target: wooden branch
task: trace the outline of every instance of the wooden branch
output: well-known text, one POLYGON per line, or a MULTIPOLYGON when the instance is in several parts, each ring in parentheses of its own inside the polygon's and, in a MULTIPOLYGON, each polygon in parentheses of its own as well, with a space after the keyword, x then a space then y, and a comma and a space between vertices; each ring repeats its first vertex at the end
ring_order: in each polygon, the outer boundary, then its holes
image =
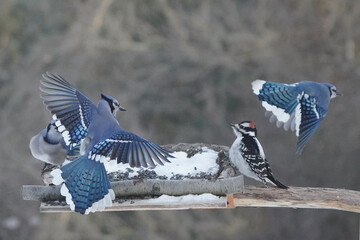
POLYGON ((360 191, 355 191, 343 189, 319 188, 297 187, 291 187, 287 190, 275 188, 265 188, 250 186, 246 186, 242 194, 234 194, 234 205, 237 207, 276 207, 299 208, 331 209, 352 212, 360 213, 360 191))
POLYGON ((144 196, 148 195, 157 196, 164 195, 178 196, 190 194, 195 194, 210 193, 216 195, 224 195, 236 192, 242 192, 244 188, 243 176, 238 176, 230 178, 223 179, 219 179, 215 181, 211 181, 204 179, 195 179, 173 180, 167 180, 147 179, 124 181, 115 182, 111 183, 116 196, 116 197, 129 196, 144 196))
MULTIPOLYGON (((220 179, 213 181, 202 179, 167 180, 151 179, 128 180, 113 182, 111 184, 117 198, 129 196, 155 196, 166 195, 177 196, 191 194, 195 194, 210 193, 216 195, 225 195, 236 192, 242 192, 244 187, 243 180, 243 176, 231 177, 233 178, 220 179)), ((38 200, 43 202, 50 201, 62 200, 65 198, 60 195, 60 186, 43 186, 25 185, 23 188, 23 200, 38 200)))
MULTIPOLYGON (((107 211, 118 211, 141 210, 172 210, 195 209, 212 209, 242 207, 270 207, 324 209, 329 209, 360 213, 360 192, 356 191, 341 189, 291 187, 287 190, 280 189, 271 187, 267 188, 263 187, 246 186, 243 193, 229 194, 225 197, 219 197, 217 200, 212 198, 208 199, 201 198, 190 203, 181 201, 181 197, 174 197, 168 201, 160 203, 152 200, 154 199, 129 199, 121 201, 117 198, 111 208, 104 209, 107 211)), ((57 204, 41 202, 41 212, 59 212, 70 211, 69 207, 63 203, 57 201, 57 204)), ((28 197, 32 200, 38 199, 38 196, 34 197, 28 197)), ((30 196, 25 193, 24 196, 30 196)))

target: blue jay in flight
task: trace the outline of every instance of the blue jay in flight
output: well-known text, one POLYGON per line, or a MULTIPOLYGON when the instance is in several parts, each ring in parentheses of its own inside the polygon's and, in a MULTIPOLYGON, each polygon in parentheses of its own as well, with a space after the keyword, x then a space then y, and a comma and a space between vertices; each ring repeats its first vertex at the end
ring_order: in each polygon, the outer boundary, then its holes
POLYGON ((105 170, 104 161, 115 160, 119 163, 129 163, 131 167, 156 167, 155 162, 163 166, 163 162, 171 162, 167 159, 173 156, 168 151, 155 144, 121 128, 115 117, 118 110, 125 111, 113 97, 102 94, 97 106, 89 100, 89 99, 60 76, 56 74, 46 73, 43 77, 40 88, 42 97, 46 106, 52 114, 58 131, 61 133, 66 145, 72 147, 81 143, 81 156, 60 168, 52 171, 53 178, 53 184, 57 185, 62 184, 61 190, 61 194, 66 197, 66 201, 74 211, 86 214, 100 210, 112 205, 112 201, 115 197, 105 170))
POLYGON ((331 99, 343 95, 332 84, 326 83, 319 83, 307 81, 291 84, 284 84, 264 81, 262 80, 255 80, 252 84, 253 92, 257 95, 263 106, 269 113, 271 122, 277 121, 276 123, 277 127, 283 126, 285 130, 290 129, 295 132, 298 137, 298 142, 296 148, 296 153, 300 155, 308 140, 316 130, 328 110, 328 106, 331 99))

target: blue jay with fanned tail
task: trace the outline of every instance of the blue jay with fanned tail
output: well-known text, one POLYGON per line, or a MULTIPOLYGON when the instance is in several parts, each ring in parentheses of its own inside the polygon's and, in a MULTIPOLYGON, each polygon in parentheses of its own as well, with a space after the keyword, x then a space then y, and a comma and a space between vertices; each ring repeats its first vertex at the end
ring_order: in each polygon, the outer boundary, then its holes
POLYGON ((119 163, 129 163, 131 167, 141 167, 155 166, 155 162, 161 165, 165 162, 169 162, 168 158, 172 157, 169 152, 159 146, 121 128, 115 117, 118 110, 125 111, 119 104, 117 100, 109 96, 102 94, 97 106, 92 103, 87 97, 77 90, 64 79, 57 74, 45 73, 40 88, 42 97, 46 105, 53 115, 57 129, 62 135, 66 144, 71 147, 81 143, 81 156, 51 173, 54 177, 53 184, 57 185, 62 184, 61 189, 61 194, 66 197, 66 201, 74 211, 86 214, 100 210, 112 205, 112 201, 115 197, 105 170, 104 161, 111 160, 115 160, 119 163))
POLYGON ((33 156, 38 159, 46 163, 53 165, 62 165, 65 159, 69 156, 75 156, 79 154, 79 146, 75 146, 70 149, 70 147, 66 145, 64 140, 61 134, 57 129, 55 124, 55 120, 52 120, 47 127, 31 138, 30 142, 29 147, 33 156))
POLYGON ((252 84, 253 92, 257 95, 263 106, 270 114, 270 122, 276 122, 277 127, 283 126, 285 130, 291 129, 291 130, 296 132, 296 136, 298 136, 298 142, 296 148, 296 153, 300 155, 308 140, 316 130, 328 110, 330 99, 343 95, 332 84, 307 81, 291 84, 284 84, 264 81, 262 80, 255 80, 252 84))

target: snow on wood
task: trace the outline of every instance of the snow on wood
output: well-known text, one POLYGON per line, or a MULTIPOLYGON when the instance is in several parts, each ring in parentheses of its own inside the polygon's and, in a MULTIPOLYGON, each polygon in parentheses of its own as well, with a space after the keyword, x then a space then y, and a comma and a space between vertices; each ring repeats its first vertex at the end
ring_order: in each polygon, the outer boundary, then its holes
POLYGON ((105 167, 113 180, 132 179, 140 177, 143 178, 175 179, 198 178, 208 177, 208 178, 217 174, 219 170, 219 164, 217 163, 218 153, 212 149, 204 146, 202 147, 198 146, 191 155, 184 151, 175 151, 171 154, 175 157, 169 159, 172 163, 166 163, 163 165, 158 165, 154 168, 144 169, 146 168, 132 168, 127 164, 115 164, 115 161, 106 162, 105 167))

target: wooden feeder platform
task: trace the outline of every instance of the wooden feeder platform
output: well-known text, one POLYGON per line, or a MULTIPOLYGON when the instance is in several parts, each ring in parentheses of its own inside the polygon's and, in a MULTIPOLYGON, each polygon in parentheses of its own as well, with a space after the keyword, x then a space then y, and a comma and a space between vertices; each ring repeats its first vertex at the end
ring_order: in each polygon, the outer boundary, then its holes
MULTIPOLYGON (((110 175, 111 184, 116 196, 112 206, 104 209, 104 211, 128 211, 151 210, 173 210, 196 209, 231 209, 237 207, 268 207, 303 208, 330 209, 351 212, 360 213, 360 192, 343 189, 298 187, 289 187, 289 189, 281 189, 271 186, 267 187, 245 186, 243 178, 231 164, 227 155, 229 147, 209 144, 191 144, 182 143, 163 146, 171 151, 182 151, 187 153, 187 160, 196 154, 204 152, 204 148, 214 150, 218 172, 213 175, 195 179, 182 178, 175 180, 171 178, 165 179, 158 178, 150 179, 142 174, 138 179, 123 178, 119 175, 112 179, 110 175)), ((30 185, 25 185, 22 190, 23 200, 40 201, 40 212, 69 212, 70 208, 66 203, 64 198, 60 193, 60 186, 30 185)), ((45 183, 49 184, 46 172, 41 173, 45 183)), ((190 168, 195 169, 204 164, 199 164, 190 168)))
MULTIPOLYGON (((219 194, 200 192, 189 192, 183 195, 177 196, 162 195, 167 191, 158 191, 157 196, 152 195, 144 196, 118 196, 116 190, 114 189, 117 196, 112 206, 103 210, 105 211, 130 211, 153 210, 174 210, 197 209, 229 209, 237 207, 272 207, 293 208, 328 209, 360 213, 360 192, 343 189, 296 187, 291 187, 286 190, 273 187, 265 187, 245 186, 241 192, 237 193, 219 194)), ((40 212, 69 212, 70 208, 65 202, 59 191, 59 187, 51 186, 43 186, 25 185, 23 188, 23 196, 24 200, 35 200, 41 202, 40 207, 40 212)), ((242 175, 235 180, 242 182, 242 175)))

